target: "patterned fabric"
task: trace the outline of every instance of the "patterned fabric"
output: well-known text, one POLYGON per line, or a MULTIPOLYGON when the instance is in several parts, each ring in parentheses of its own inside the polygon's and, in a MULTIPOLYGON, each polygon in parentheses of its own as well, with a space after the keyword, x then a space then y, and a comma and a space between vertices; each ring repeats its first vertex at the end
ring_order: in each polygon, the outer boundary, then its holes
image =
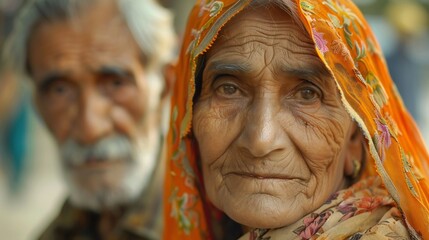
MULTIPOLYGON (((429 156, 419 132, 413 120, 405 108, 390 77, 380 47, 363 16, 351 0, 291 0, 296 6, 294 11, 314 41, 318 55, 333 75, 341 95, 343 104, 353 119, 357 122, 366 138, 371 157, 364 167, 361 180, 371 176, 379 176, 390 197, 396 204, 409 233, 414 238, 429 239, 429 189, 428 185, 429 167, 429 156)), ((190 15, 177 67, 177 80, 172 98, 171 126, 167 142, 169 148, 165 192, 165 212, 166 230, 164 234, 165 239, 206 239, 214 237, 215 226, 223 217, 222 213, 216 212, 206 199, 202 182, 202 177, 198 165, 197 146, 191 132, 192 107, 195 90, 195 76, 198 58, 210 48, 221 28, 236 14, 245 8, 252 0, 198 0, 190 15)), ((369 230, 377 232, 389 228, 397 223, 396 218, 397 214, 393 202, 387 204, 392 218, 381 217, 391 223, 386 226, 380 222, 369 230)))
POLYGON ((273 230, 263 229, 255 229, 249 232, 239 239, 259 240, 280 239, 378 239, 410 239, 402 220, 402 215, 387 190, 381 185, 381 181, 379 177, 372 177, 361 181, 348 189, 337 192, 323 205, 315 211, 309 214, 296 223, 283 228, 273 230))

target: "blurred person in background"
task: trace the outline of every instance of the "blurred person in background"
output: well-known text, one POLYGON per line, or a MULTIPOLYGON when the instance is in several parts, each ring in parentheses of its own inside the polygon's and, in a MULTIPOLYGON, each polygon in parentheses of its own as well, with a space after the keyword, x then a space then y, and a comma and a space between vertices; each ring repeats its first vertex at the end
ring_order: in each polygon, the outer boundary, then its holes
POLYGON ((413 1, 393 1, 388 4, 385 10, 386 18, 393 27, 396 33, 397 43, 393 51, 386 57, 392 77, 395 82, 402 97, 410 112, 416 119, 418 123, 422 124, 422 115, 419 108, 424 91, 421 90, 424 85, 424 68, 429 60, 426 54, 425 60, 419 58, 424 51, 429 45, 423 46, 419 44, 424 37, 428 27, 428 16, 426 11, 420 3, 413 1))
POLYGON ((33 0, 23 7, 5 48, 4 58, 10 68, 30 78, 34 84, 35 106, 59 146, 61 158, 61 163, 70 195, 59 215, 42 235, 40 239, 159 239, 162 228, 161 204, 163 169, 163 136, 170 83, 164 76, 172 59, 175 40, 169 12, 152 0, 33 0))
POLYGON ((429 90, 429 81, 425 80, 429 77, 429 1, 415 0, 404 1, 390 0, 379 1, 373 0, 355 0, 366 16, 383 49, 392 78, 406 106, 418 123, 427 143, 429 142, 429 112, 426 105, 429 99, 429 96, 425 92, 429 90))
POLYGON ((397 38, 397 44, 393 51, 386 57, 392 77, 397 85, 399 91, 403 97, 405 104, 409 107, 410 111, 415 117, 422 130, 422 133, 428 145, 429 141, 429 113, 427 105, 429 97, 426 93, 429 89, 429 70, 429 16, 428 12, 429 6, 429 2, 415 1, 392 1, 387 6, 385 12, 386 17, 395 30, 397 38))
MULTIPOLYGON (((28 144, 29 132, 29 100, 26 96, 27 89, 20 83, 16 81, 13 73, 3 67, 4 63, 0 63, 0 153, 0 167, 3 171, 0 174, 4 174, 6 178, 10 180, 9 183, 10 189, 14 192, 20 191, 19 187, 25 167, 29 148, 28 144)), ((21 0, 12 1, 9 0, 0 2, 0 49, 3 49, 4 40, 11 30, 10 27, 14 15, 22 3, 21 0)))

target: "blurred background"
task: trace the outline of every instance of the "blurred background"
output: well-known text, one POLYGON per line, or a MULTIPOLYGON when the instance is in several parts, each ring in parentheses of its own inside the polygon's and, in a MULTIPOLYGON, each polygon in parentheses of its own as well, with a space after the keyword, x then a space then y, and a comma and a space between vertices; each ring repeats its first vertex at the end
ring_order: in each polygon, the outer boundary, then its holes
MULTIPOLYGON (((61 175, 58 156, 54 143, 32 107, 31 84, 23 79, 17 79, 11 74, 0 75, 0 239, 26 240, 35 238, 56 214, 65 198, 64 184, 61 175)), ((429 94, 426 94, 429 90, 429 0, 354 0, 362 10, 377 36, 382 47, 393 78, 409 110, 416 120, 427 143, 429 142, 429 94)), ((11 29, 15 14, 26 0, 0 0, 0 49, 3 49, 4 41, 11 29)), ((175 27, 180 40, 193 0, 159 0, 163 5, 172 10, 175 15, 175 27)))

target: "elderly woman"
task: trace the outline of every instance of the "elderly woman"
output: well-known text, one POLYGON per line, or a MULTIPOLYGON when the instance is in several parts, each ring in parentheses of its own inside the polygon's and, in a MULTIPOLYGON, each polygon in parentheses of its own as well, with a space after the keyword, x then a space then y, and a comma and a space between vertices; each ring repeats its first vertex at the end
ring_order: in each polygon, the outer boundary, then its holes
POLYGON ((415 124, 404 107, 391 80, 378 45, 362 15, 351 1, 343 0, 257 0, 198 1, 191 14, 177 69, 177 82, 172 101, 172 123, 169 137, 170 155, 166 178, 165 239, 226 239, 230 238, 257 239, 429 239, 428 185, 429 157, 415 124))

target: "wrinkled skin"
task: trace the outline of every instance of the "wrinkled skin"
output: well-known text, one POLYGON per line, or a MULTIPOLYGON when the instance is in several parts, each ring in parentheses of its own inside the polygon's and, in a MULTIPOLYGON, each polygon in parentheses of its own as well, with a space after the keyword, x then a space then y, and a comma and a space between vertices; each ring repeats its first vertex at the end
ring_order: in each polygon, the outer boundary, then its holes
POLYGON ((154 78, 154 73, 146 71, 141 51, 128 29, 126 24, 119 14, 115 1, 99 1, 90 7, 91 11, 86 11, 69 20, 61 20, 39 23, 35 28, 29 41, 28 60, 30 73, 36 86, 35 100, 40 113, 62 150, 62 161, 71 192, 71 199, 78 205, 94 209, 110 207, 131 202, 140 194, 142 189, 150 180, 159 149, 160 121, 160 112, 164 79, 154 78))
POLYGON ((342 105, 339 92, 332 77, 317 56, 313 42, 307 34, 297 26, 289 15, 274 5, 266 8, 246 9, 225 25, 211 49, 206 54, 206 64, 203 69, 201 94, 195 105, 193 120, 193 133, 198 143, 205 186, 209 199, 221 210, 234 220, 247 227, 274 228, 288 225, 321 206, 330 195, 346 185, 346 177, 353 172, 352 159, 359 158, 360 145, 356 137, 358 129, 342 105))

